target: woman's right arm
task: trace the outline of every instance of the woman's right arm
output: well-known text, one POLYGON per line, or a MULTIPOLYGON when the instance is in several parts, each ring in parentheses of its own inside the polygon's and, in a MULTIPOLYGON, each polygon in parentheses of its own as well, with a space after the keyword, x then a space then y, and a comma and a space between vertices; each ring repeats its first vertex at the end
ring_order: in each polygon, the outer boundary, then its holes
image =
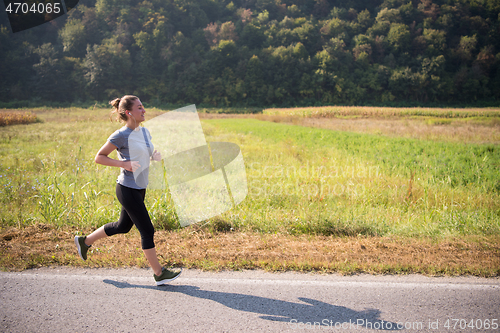
POLYGON ((122 161, 110 158, 108 155, 114 150, 117 149, 115 145, 108 141, 107 141, 99 150, 95 157, 95 163, 107 166, 120 167, 126 170, 133 172, 139 168, 140 164, 136 161, 122 161))

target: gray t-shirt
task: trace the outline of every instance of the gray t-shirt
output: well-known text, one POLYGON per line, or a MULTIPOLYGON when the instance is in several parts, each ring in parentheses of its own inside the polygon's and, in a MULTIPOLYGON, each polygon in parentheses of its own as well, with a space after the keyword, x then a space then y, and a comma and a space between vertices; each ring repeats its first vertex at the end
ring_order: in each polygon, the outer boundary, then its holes
MULTIPOLYGON (((124 126, 113 133, 107 140, 117 147, 118 157, 120 161, 130 161, 131 157, 130 144, 129 139, 131 134, 134 133, 133 138, 141 137, 141 140, 134 140, 134 144, 135 150, 139 149, 143 151, 143 155, 151 157, 154 150, 154 146, 151 142, 151 136, 148 130, 143 127, 139 127, 135 131, 125 126, 124 126)), ((142 189, 147 187, 148 181, 149 164, 145 165, 149 160, 145 161, 140 161, 141 167, 136 173, 134 178, 134 172, 124 170, 126 169, 120 167, 121 171, 117 179, 117 183, 130 188, 137 189, 142 189)), ((137 155, 137 151, 133 153, 137 155)))

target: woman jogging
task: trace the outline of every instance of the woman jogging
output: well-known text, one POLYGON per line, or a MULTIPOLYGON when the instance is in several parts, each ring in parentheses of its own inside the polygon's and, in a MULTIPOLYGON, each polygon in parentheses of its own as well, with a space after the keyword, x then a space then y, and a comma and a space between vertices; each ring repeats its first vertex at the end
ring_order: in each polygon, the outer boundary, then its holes
POLYGON ((121 213, 118 221, 108 223, 86 236, 75 236, 75 243, 81 258, 86 261, 88 250, 95 241, 112 235, 129 232, 134 224, 140 232, 142 249, 154 273, 154 278, 157 285, 165 284, 175 279, 181 274, 182 269, 170 269, 162 268, 157 258, 154 241, 154 228, 144 203, 147 183, 147 165, 142 175, 146 174, 146 182, 142 181, 138 185, 134 177, 134 172, 142 167, 138 161, 131 161, 128 137, 135 131, 143 131, 145 142, 140 148, 149 155, 152 160, 161 161, 161 156, 153 147, 149 130, 138 125, 145 120, 145 111, 139 97, 128 95, 110 102, 114 109, 112 113, 116 113, 119 120, 125 122, 125 126, 114 132, 100 149, 95 158, 95 162, 107 166, 120 167, 121 171, 117 179, 116 192, 117 197, 122 206, 121 213), (117 148, 119 160, 111 159, 108 155, 117 148))

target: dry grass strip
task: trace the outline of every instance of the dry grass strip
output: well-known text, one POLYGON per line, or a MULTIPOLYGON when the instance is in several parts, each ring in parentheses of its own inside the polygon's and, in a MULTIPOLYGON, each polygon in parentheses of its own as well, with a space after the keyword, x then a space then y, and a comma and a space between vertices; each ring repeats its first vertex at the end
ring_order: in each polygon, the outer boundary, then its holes
POLYGON ((249 118, 278 123, 339 131, 343 131, 374 134, 380 134, 392 137, 400 137, 430 140, 441 140, 449 142, 470 143, 489 144, 487 143, 500 144, 500 124, 498 117, 489 122, 485 122, 463 121, 457 118, 445 120, 441 122, 427 119, 424 117, 419 118, 399 117, 390 118, 373 115, 369 118, 351 118, 321 117, 305 117, 298 115, 289 115, 235 114, 216 114, 200 113, 200 119, 206 119, 249 118))
MULTIPOLYGON (((155 238, 156 245, 162 264, 209 270, 240 269, 262 269, 270 271, 284 271, 288 270, 303 271, 335 272, 343 274, 367 273, 378 274, 400 274, 419 273, 429 275, 473 275, 487 277, 500 276, 500 242, 498 237, 437 240, 382 237, 352 237, 294 236, 275 234, 246 233, 242 232, 211 234, 194 228, 187 228, 176 232, 157 231, 155 238)), ((58 230, 46 225, 38 225, 20 229, 11 228, 0 232, 0 266, 5 270, 20 270, 42 266, 65 265, 84 267, 147 267, 147 263, 140 248, 140 237, 136 230, 126 235, 119 235, 102 240, 95 244, 87 262, 80 261, 73 242, 74 232, 66 230, 58 230)))
POLYGON ((263 115, 286 115, 290 116, 294 115, 304 117, 325 118, 343 116, 354 116, 354 115, 366 117, 390 117, 413 116, 428 116, 450 118, 454 118, 479 117, 483 116, 490 117, 498 117, 500 114, 500 108, 423 108, 417 107, 409 108, 387 107, 350 106, 323 106, 321 107, 308 107, 286 108, 269 108, 262 111, 263 115))
POLYGON ((0 126, 6 126, 20 124, 28 124, 38 122, 40 121, 37 116, 37 115, 31 112, 24 112, 16 111, 2 110, 0 113, 0 126))

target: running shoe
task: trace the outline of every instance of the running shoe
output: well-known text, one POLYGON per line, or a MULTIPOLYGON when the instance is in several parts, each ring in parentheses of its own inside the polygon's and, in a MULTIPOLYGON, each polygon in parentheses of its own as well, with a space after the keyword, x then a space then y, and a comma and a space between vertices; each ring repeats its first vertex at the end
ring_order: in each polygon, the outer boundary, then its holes
POLYGON ((178 269, 170 269, 163 267, 162 272, 160 276, 155 275, 154 273, 154 277, 157 286, 166 284, 174 280, 178 277, 179 277, 182 271, 182 268, 178 269))
POLYGON ((87 246, 85 243, 86 236, 75 236, 74 241, 81 259, 85 260, 87 259, 87 255, 88 249, 92 246, 87 246))

